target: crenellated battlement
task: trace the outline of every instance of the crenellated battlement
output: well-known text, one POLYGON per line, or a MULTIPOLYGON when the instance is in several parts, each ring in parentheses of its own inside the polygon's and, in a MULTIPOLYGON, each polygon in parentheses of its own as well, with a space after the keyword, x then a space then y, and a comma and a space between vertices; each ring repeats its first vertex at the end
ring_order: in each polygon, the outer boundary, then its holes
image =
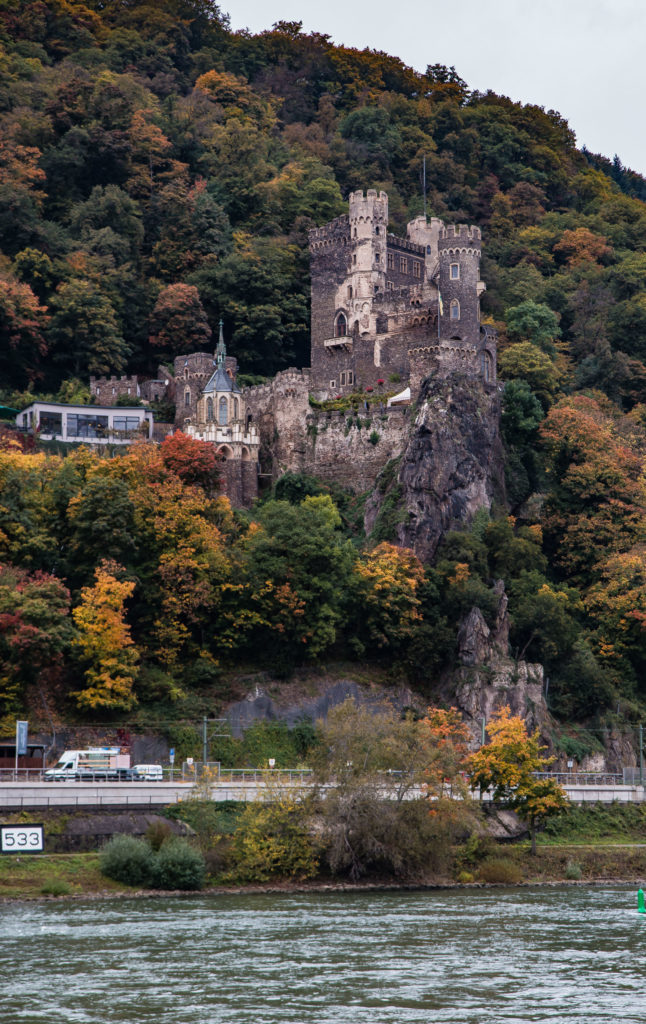
POLYGON ((318 228, 312 229, 309 233, 309 245, 312 252, 319 251, 327 245, 337 244, 345 239, 345 244, 348 244, 350 236, 349 220, 348 215, 342 215, 325 225, 318 228))
POLYGON ((413 253, 422 258, 425 256, 425 247, 409 240, 409 239, 400 237, 390 233, 387 236, 387 247, 413 253))
POLYGON ((382 191, 378 192, 373 189, 368 189, 365 196, 362 190, 349 194, 349 219, 351 225, 363 222, 380 223, 386 228, 388 223, 388 197, 386 192, 382 191))
POLYGON ((457 224, 445 226, 439 229, 438 244, 440 251, 445 251, 451 247, 464 246, 480 249, 481 244, 481 231, 479 227, 473 225, 457 224))

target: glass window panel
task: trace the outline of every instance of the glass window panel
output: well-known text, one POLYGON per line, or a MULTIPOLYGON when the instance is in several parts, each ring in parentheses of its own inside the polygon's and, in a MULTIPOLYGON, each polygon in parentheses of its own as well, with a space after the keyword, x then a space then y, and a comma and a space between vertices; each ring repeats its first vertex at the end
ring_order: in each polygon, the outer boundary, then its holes
POLYGON ((62 413, 45 412, 41 412, 39 423, 41 432, 47 434, 62 434, 62 413))

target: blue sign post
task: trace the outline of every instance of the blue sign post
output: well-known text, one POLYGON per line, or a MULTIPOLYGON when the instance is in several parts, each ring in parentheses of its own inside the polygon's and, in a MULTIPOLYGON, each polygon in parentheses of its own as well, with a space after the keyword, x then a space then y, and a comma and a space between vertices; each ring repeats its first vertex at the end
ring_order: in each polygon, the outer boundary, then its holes
POLYGON ((15 763, 15 777, 17 782, 18 762, 19 756, 24 756, 27 754, 28 732, 28 722, 17 720, 16 725, 15 763))
POLYGON ((19 756, 24 756, 27 754, 28 734, 28 721, 16 721, 16 742, 17 752, 19 756))

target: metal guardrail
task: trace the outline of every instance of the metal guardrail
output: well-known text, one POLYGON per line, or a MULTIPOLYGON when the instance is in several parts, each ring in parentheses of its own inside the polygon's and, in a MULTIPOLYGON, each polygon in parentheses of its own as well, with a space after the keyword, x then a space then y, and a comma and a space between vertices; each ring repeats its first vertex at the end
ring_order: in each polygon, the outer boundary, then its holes
MULTIPOLYGON (((312 769, 233 769, 222 769, 218 763, 207 764, 206 768, 212 772, 212 785, 226 784, 264 783, 268 781, 279 783, 306 783, 312 779, 312 769)), ((623 773, 585 772, 555 772, 533 773, 536 778, 553 780, 565 786, 639 785, 639 769, 624 769, 623 773)), ((78 781, 91 783, 110 782, 122 782, 128 786, 137 782, 149 782, 154 785, 154 780, 106 778, 105 773, 85 774, 82 780, 66 779, 57 780, 47 779, 41 769, 28 768, 20 769, 0 769, 0 782, 58 782, 62 784, 78 781)), ((200 761, 190 765, 186 763, 176 769, 163 768, 163 782, 194 784, 202 780, 204 766, 200 761)), ((387 775, 394 777, 401 776, 401 772, 391 771, 387 775)))
POLYGON ((541 773, 537 772, 533 774, 536 779, 551 779, 564 786, 599 786, 612 785, 614 786, 628 784, 625 779, 623 773, 583 772, 547 772, 541 773))

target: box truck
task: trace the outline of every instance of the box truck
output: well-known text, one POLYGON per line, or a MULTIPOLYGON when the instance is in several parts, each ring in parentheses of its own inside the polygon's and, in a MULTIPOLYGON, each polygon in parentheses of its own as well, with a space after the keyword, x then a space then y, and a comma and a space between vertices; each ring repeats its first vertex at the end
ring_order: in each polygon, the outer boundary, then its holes
POLYGON ((66 750, 56 765, 44 772, 44 781, 130 781, 134 778, 130 763, 130 755, 121 753, 121 747, 95 747, 82 750, 66 750))

